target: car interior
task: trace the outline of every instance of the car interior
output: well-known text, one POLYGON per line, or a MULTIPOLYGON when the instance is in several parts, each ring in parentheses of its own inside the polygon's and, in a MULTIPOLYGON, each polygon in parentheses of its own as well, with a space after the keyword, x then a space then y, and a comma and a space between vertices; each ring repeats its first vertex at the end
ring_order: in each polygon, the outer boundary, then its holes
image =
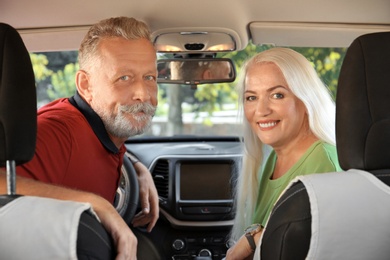
MULTIPOLYGON (((240 173, 242 153, 242 135, 235 86, 240 83, 240 70, 245 60, 256 52, 277 46, 290 47, 302 52, 311 61, 335 95, 337 114, 337 147, 341 166, 344 170, 357 169, 373 173, 386 173, 383 169, 388 168, 386 149, 388 145, 385 122, 388 117, 386 79, 389 62, 389 33, 359 38, 363 35, 374 35, 379 32, 390 32, 390 4, 388 0, 291 1, 273 0, 258 1, 254 0, 242 1, 229 0, 199 1, 191 0, 151 1, 120 0, 113 2, 101 0, 78 1, 74 0, 55 2, 44 0, 2 0, 0 7, 0 21, 16 29, 30 55, 31 61, 21 62, 19 58, 6 67, 17 73, 12 84, 14 95, 26 95, 29 100, 20 105, 3 94, 7 81, 2 70, 0 94, 0 136, 12 132, 12 146, 0 138, 0 159, 3 167, 10 153, 17 164, 30 160, 34 150, 36 109, 56 95, 71 95, 72 79, 65 87, 55 81, 71 78, 77 66, 77 50, 82 39, 91 25, 103 19, 118 16, 134 17, 147 23, 150 27, 158 58, 159 107, 151 127, 147 133, 126 140, 127 155, 122 169, 123 175, 117 191, 116 209, 131 227, 131 218, 138 210, 138 188, 134 170, 127 157, 134 156, 148 168, 152 176, 159 195, 160 216, 156 225, 149 234, 144 227, 132 228, 138 239, 137 259, 212 259, 219 260, 224 258, 229 247, 234 243, 228 238, 234 221, 234 199, 235 181, 240 173), (31 86, 35 76, 35 86, 26 87, 22 81, 27 80, 31 86), (9 119, 23 125, 4 124, 9 119), (25 72, 18 68, 23 64, 28 64, 25 72), (29 71, 32 62, 34 75, 29 71)), ((287 200, 280 200, 265 230, 257 256, 266 259, 305 259, 312 245, 313 219, 310 210, 312 202, 306 192, 305 183, 299 182, 283 195, 296 194, 287 200)), ((339 226, 335 224, 334 229, 340 239, 331 244, 321 244, 321 249, 333 252, 332 246, 343 245, 348 236, 340 236, 339 226)), ((367 251, 375 260, 388 253, 380 242, 376 251, 367 251)), ((11 176, 9 193, 0 199, 9 201, 15 195, 14 180, 11 176)), ((359 259, 352 255, 336 255, 322 254, 330 259, 359 259)), ((375 219, 366 219, 362 217, 351 223, 362 226, 375 219)), ((353 199, 352 187, 345 185, 345 190, 351 189, 351 200, 355 206, 359 201, 353 199)), ((387 185, 384 189, 383 199, 388 201, 387 185)), ((3 48, 2 53, 6 58, 10 50, 3 48)), ((377 177, 388 184, 389 180, 377 177)), ((358 198, 364 197, 366 193, 362 192, 358 198)), ((381 241, 388 244, 388 238, 381 241)))

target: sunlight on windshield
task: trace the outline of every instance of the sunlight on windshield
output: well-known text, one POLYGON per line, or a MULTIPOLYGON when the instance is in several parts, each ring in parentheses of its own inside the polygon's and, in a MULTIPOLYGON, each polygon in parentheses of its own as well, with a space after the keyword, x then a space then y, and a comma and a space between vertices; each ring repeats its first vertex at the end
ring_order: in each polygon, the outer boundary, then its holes
MULTIPOLYGON (((142 136, 165 136, 180 135, 225 136, 229 135, 240 136, 241 128, 241 123, 238 113, 237 94, 234 86, 239 83, 237 79, 230 83, 204 84, 193 87, 187 85, 167 84, 159 84, 159 91, 158 95, 159 104, 151 128, 142 136)), ((38 108, 57 98, 72 96, 75 92, 74 76, 78 69, 77 56, 77 51, 66 51, 62 52, 31 53, 31 58, 33 65, 36 80, 38 104, 38 108)), ((292 48, 304 55, 315 67, 319 75, 335 96, 339 71, 347 48, 292 48)), ((238 75, 244 61, 257 53, 273 46, 259 46, 249 45, 244 50, 223 54, 219 53, 217 57, 233 59, 238 75)), ((171 58, 166 55, 159 55, 159 58, 171 58)))

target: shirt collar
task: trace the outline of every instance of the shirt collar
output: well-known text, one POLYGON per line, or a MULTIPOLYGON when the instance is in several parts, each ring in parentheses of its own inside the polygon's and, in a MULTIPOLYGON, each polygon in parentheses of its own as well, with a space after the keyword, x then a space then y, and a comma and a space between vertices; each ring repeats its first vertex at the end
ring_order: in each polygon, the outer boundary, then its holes
POLYGON ((84 101, 76 91, 76 94, 69 98, 69 102, 81 112, 87 120, 89 124, 100 141, 106 149, 112 153, 116 154, 120 151, 112 141, 109 136, 107 132, 103 122, 96 112, 89 106, 89 104, 84 101))

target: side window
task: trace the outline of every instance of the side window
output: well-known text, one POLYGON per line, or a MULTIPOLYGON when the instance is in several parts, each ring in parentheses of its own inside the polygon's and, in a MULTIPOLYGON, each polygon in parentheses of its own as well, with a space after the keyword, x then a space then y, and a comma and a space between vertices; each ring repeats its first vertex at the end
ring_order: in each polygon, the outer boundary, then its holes
POLYGON ((32 61, 35 76, 37 89, 37 98, 38 108, 57 98, 72 96, 75 92, 76 88, 75 83, 75 74, 78 69, 77 57, 78 51, 63 51, 61 52, 31 53, 30 57, 32 61))

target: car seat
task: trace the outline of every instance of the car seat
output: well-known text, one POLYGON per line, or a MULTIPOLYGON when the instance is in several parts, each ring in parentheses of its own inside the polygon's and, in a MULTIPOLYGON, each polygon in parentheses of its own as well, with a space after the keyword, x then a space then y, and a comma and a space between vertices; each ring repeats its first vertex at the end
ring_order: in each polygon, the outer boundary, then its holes
POLYGON ((390 87, 390 32, 365 34, 354 40, 348 49, 340 73, 336 101, 336 133, 337 149, 340 165, 345 172, 317 174, 302 176, 293 181, 281 196, 274 207, 255 253, 255 259, 295 259, 344 259, 390 259, 390 230, 388 226, 390 219, 390 87))
POLYGON ((0 259, 112 259, 115 255, 115 250, 110 237, 92 211, 89 204, 20 195, 16 194, 16 174, 15 166, 30 161, 34 155, 37 126, 37 117, 36 94, 34 75, 29 54, 18 32, 8 24, 0 23, 0 167, 5 167, 7 174, 7 194, 0 196, 0 259))

